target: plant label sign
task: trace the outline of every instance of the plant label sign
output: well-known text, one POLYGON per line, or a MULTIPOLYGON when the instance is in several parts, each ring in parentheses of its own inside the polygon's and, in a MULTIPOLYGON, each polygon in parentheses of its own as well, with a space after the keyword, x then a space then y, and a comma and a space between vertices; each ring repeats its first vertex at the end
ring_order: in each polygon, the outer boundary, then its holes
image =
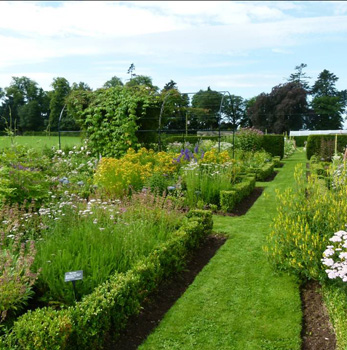
POLYGON ((84 279, 83 278, 83 270, 77 270, 79 271, 74 271, 65 273, 65 282, 71 282, 84 279))

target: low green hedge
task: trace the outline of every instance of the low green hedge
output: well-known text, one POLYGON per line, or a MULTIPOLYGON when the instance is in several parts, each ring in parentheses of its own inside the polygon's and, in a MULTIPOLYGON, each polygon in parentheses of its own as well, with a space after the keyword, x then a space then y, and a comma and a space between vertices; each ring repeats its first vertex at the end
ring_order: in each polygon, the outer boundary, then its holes
POLYGON ((263 135, 262 144, 262 148, 267 152, 273 156, 278 156, 282 159, 284 155, 284 136, 282 135, 274 135, 268 134, 270 135, 263 135))
POLYGON ((274 172, 274 166, 275 166, 274 162, 268 162, 270 163, 265 163, 262 167, 258 168, 253 168, 249 169, 250 172, 254 172, 256 177, 256 181, 263 181, 268 177, 274 172))
POLYGON ((278 156, 276 156, 272 158, 273 164, 274 162, 274 167, 277 168, 281 166, 281 158, 278 156))
MULTIPOLYGON (((335 150, 335 135, 309 135, 307 140, 307 144, 306 151, 307 159, 310 160, 313 155, 317 156, 319 160, 329 161, 334 154, 335 150)), ((347 135, 337 135, 337 152, 344 152, 347 144, 347 135)))
POLYGON ((139 312, 141 304, 148 294, 157 288, 160 282, 173 273, 183 269, 186 258, 190 251, 198 245, 205 236, 211 233, 213 224, 211 211, 193 210, 187 215, 188 219, 170 240, 161 245, 146 258, 140 262, 132 269, 125 273, 116 274, 107 281, 96 288, 93 292, 71 307, 57 311, 50 308, 43 308, 28 312, 22 316, 15 322, 11 332, 0 339, 0 349, 41 350, 69 350, 76 349, 85 350, 102 348, 105 335, 111 330, 115 333, 125 327, 129 317, 139 312))
POLYGON ((242 180, 242 181, 238 183, 233 186, 232 190, 226 191, 220 191, 220 206, 223 212, 231 212, 238 203, 244 198, 251 194, 255 187, 256 181, 254 175, 245 175, 242 180))

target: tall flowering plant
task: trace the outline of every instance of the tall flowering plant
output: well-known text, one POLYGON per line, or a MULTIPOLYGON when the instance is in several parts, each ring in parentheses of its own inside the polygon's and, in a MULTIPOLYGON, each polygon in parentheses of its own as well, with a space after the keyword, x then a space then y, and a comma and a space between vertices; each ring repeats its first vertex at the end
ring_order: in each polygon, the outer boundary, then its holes
POLYGON ((324 252, 322 261, 323 265, 327 268, 325 271, 327 274, 329 279, 340 279, 344 282, 347 282, 347 232, 342 230, 335 232, 333 236, 329 239, 331 243, 324 252))

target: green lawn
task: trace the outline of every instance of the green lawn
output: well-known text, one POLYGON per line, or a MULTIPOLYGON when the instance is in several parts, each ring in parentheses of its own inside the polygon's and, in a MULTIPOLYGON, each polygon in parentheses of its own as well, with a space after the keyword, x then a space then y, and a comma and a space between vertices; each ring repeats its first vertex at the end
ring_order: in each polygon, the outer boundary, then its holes
MULTIPOLYGON (((40 150, 46 147, 50 148, 54 146, 59 149, 59 136, 16 136, 13 140, 16 144, 28 146, 28 147, 40 150)), ((81 137, 65 136, 61 136, 61 146, 63 150, 67 146, 79 146, 81 143, 81 137)), ((11 138, 7 136, 0 136, 0 150, 11 145, 11 138)))
POLYGON ((265 349, 270 350, 298 350, 302 347, 300 334, 302 318, 299 284, 295 279, 287 275, 275 273, 262 248, 270 230, 269 226, 276 211, 275 188, 282 190, 294 183, 293 173, 295 165, 299 162, 305 162, 305 153, 299 151, 287 160, 274 181, 267 183, 258 183, 257 186, 266 187, 262 195, 247 214, 241 217, 214 217, 214 230, 226 233, 230 237, 226 243, 196 278, 194 282, 166 315, 158 327, 138 349, 144 350, 153 349, 174 349, 187 350, 191 349, 222 350, 226 349, 245 350, 265 349))

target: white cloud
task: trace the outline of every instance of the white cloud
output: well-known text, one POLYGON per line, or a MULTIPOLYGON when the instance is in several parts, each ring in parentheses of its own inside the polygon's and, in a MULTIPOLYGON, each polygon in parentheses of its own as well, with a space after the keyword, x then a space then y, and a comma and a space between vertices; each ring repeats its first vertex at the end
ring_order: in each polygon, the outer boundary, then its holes
POLYGON ((40 3, 32 2, 0 2, 0 12, 2 16, 0 24, 0 28, 19 32, 26 36, 55 37, 65 38, 71 36, 86 36, 90 37, 109 36, 114 37, 127 36, 166 31, 185 28, 184 24, 167 16, 159 16, 144 9, 125 6, 118 2, 94 1, 68 1, 62 2, 62 6, 54 7, 40 6, 40 3))

